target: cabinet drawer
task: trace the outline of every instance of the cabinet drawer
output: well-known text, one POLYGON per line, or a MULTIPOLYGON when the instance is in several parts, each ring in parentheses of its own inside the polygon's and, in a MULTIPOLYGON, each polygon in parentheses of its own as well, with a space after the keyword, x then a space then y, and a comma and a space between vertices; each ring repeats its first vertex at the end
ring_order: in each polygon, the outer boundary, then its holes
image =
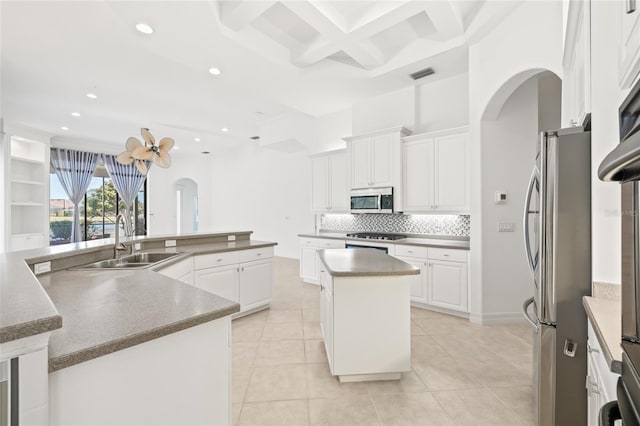
POLYGON ((395 255, 398 256, 410 257, 427 258, 430 250, 428 247, 414 246, 400 245, 396 245, 395 250, 395 255))
POLYGON ((243 250, 238 252, 239 261, 240 263, 247 262, 269 258, 273 257, 273 251, 274 253, 273 247, 264 247, 257 249, 243 250))
POLYGON ((199 255, 194 258, 194 269, 197 270, 226 265, 234 264, 238 263, 238 251, 232 251, 230 252, 213 253, 209 254, 199 255))
POLYGON ((317 247, 318 245, 318 239, 305 237, 301 237, 300 240, 299 238, 301 247, 317 247))
POLYGON ((316 246, 322 249, 341 249, 345 248, 345 241, 343 240, 329 239, 318 239, 317 241, 318 245, 316 246))
POLYGON ((16 251, 25 250, 44 247, 44 234, 30 234, 28 235, 12 236, 10 239, 10 251, 16 251))
POLYGON ((467 262, 467 250, 458 250, 434 248, 429 248, 428 255, 429 259, 438 260, 452 261, 461 262, 467 262))

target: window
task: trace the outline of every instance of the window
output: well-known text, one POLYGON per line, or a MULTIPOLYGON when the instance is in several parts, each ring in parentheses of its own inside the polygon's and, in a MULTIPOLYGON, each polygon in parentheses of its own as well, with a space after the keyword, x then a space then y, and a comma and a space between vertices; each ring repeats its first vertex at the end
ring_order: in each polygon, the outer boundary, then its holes
MULTIPOLYGON (((80 204, 80 224, 83 241, 114 237, 115 223, 118 214, 125 211, 124 203, 120 199, 111 180, 106 173, 96 173, 104 176, 94 176, 85 195, 83 200, 80 204)), ((53 172, 50 176, 50 245, 66 244, 70 242, 73 212, 73 203, 69 200, 56 175, 53 172)), ((146 235, 146 181, 134 204, 132 211, 135 227, 135 235, 146 235)))

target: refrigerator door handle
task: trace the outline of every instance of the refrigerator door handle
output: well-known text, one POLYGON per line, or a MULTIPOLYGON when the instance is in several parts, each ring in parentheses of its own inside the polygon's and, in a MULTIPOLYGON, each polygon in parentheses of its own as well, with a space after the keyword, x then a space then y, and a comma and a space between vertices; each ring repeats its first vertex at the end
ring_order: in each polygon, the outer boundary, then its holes
POLYGON ((533 255, 531 251, 530 243, 529 228, 529 209, 532 195, 535 189, 537 170, 535 166, 531 175, 525 200, 524 212, 523 219, 523 229, 525 245, 525 249, 529 266, 531 271, 535 279, 535 270, 536 266, 534 262, 533 255))
POLYGON ((534 297, 532 297, 526 300, 525 300, 522 307, 522 311, 525 318, 534 328, 537 332, 539 328, 539 326, 537 318, 533 319, 529 314, 529 309, 528 309, 531 304, 534 304, 535 300, 534 297))

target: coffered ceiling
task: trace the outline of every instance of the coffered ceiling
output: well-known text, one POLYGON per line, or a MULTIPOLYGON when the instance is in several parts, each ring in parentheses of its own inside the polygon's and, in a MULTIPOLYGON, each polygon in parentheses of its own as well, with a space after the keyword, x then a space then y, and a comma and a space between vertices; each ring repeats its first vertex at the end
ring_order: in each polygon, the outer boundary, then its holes
POLYGON ((504 0, 354 1, 293 0, 289 1, 95 1, 0 1, 1 113, 5 119, 43 130, 61 139, 96 141, 122 146, 127 137, 138 134, 140 127, 149 127, 155 136, 173 136, 181 150, 195 151, 223 149, 250 142, 250 137, 258 134, 260 121, 295 111, 314 117, 344 109, 362 100, 415 84, 408 74, 430 66, 437 73, 420 81, 424 84, 467 71, 467 47, 492 29, 519 4, 504 0), (153 34, 141 34, 134 27, 143 21, 154 29, 153 34), (218 67, 221 75, 212 75, 207 70, 218 67), (96 93, 97 99, 87 99, 86 93, 96 93))

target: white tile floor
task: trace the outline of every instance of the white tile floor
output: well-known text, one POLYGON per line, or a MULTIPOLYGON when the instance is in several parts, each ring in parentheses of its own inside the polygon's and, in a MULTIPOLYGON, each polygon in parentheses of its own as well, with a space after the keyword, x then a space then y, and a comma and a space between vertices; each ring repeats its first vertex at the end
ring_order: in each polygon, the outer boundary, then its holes
POLYGON ((534 425, 532 387, 532 332, 524 325, 482 327, 471 324, 467 320, 412 307, 412 370, 397 381, 358 383, 342 383, 330 375, 319 327, 319 287, 304 283, 299 278, 299 265, 295 259, 274 258, 274 293, 271 309, 233 321, 233 425, 509 425, 534 425))

